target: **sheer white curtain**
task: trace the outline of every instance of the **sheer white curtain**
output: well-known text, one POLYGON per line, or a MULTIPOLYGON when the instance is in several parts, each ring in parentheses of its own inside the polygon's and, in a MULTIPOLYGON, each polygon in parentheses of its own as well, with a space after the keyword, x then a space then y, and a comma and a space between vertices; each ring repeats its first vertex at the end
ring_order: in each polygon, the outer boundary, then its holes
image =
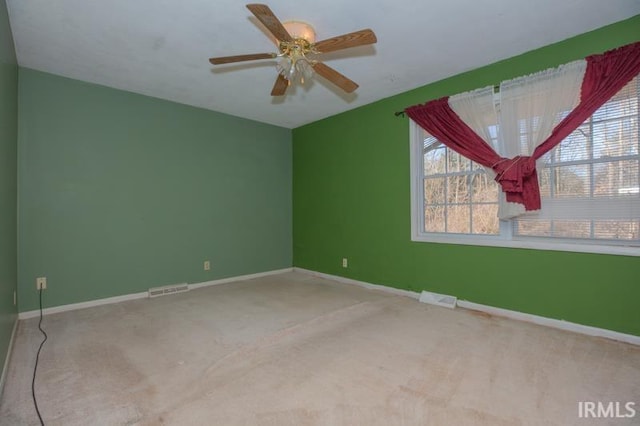
POLYGON ((503 154, 496 150, 497 146, 494 142, 496 135, 496 125, 498 124, 494 90, 494 86, 491 86, 451 96, 448 101, 451 108, 460 118, 499 154, 503 154))
MULTIPOLYGON (((449 97, 449 107, 502 157, 509 158, 532 155, 535 148, 549 137, 553 129, 579 102, 581 85, 586 67, 586 60, 573 62, 559 67, 534 74, 503 82, 500 87, 500 94, 495 94, 492 86, 449 97)), ((518 216, 525 212, 524 205, 507 202, 504 193, 500 191, 498 218, 506 219, 518 216)), ((496 176, 492 169, 485 168, 491 177, 496 176)))
MULTIPOLYGON (((498 109, 499 129, 496 152, 503 157, 512 158, 519 155, 530 156, 536 148, 550 136, 554 128, 579 102, 582 82, 586 67, 586 61, 580 60, 549 70, 503 82, 500 86, 500 101, 498 109)), ((521 215, 525 212, 524 205, 507 202, 502 191, 498 216, 505 219, 521 215)))

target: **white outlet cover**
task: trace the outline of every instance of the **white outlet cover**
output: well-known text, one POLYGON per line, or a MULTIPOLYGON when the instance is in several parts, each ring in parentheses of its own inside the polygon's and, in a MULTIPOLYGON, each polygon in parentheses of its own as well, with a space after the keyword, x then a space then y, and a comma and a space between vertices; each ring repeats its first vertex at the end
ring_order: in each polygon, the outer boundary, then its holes
POLYGON ((47 288, 47 281, 46 277, 38 277, 36 281, 37 286, 36 287, 38 290, 47 288))

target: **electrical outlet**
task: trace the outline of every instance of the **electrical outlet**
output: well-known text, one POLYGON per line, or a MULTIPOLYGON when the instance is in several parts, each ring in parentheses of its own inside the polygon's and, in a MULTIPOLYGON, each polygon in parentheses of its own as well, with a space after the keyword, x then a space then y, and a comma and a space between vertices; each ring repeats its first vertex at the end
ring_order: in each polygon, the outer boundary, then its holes
POLYGON ((205 271, 209 271, 211 268, 210 261, 206 260, 205 262, 204 260, 204 269, 205 271))
POLYGON ((348 260, 347 258, 343 258, 342 261, 342 266, 343 268, 347 268, 348 266, 348 260))
POLYGON ((46 290, 47 288, 47 281, 46 277, 38 277, 36 280, 36 286, 37 290, 46 290))

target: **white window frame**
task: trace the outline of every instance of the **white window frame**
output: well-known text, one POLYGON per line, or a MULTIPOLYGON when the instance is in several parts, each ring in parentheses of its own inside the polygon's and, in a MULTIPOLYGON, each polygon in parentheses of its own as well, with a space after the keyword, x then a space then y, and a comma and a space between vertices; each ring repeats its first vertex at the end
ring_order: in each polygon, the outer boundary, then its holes
POLYGON ((513 232, 513 223, 509 220, 500 220, 500 235, 457 234, 424 232, 424 176, 423 157, 424 141, 422 128, 409 118, 410 144, 411 232, 411 241, 421 242, 513 248, 575 252, 635 256, 640 256, 640 246, 608 245, 592 240, 578 242, 568 239, 537 237, 529 237, 525 240, 514 237, 513 232))

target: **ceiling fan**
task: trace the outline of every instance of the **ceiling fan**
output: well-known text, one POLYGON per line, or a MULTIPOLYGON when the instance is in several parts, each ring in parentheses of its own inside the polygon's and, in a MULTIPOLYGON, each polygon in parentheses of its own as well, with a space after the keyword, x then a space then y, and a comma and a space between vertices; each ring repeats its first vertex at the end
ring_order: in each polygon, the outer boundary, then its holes
POLYGON ((271 92, 271 96, 280 96, 284 95, 289 85, 299 76, 302 83, 315 72, 349 94, 358 88, 357 84, 334 69, 313 58, 314 55, 365 45, 376 43, 377 39, 372 30, 366 29, 315 42, 315 33, 312 27, 304 22, 296 21, 281 22, 274 14, 266 4, 248 4, 247 7, 278 41, 278 53, 262 53, 210 58, 210 63, 216 65, 255 60, 280 58, 277 66, 278 74, 271 92))

